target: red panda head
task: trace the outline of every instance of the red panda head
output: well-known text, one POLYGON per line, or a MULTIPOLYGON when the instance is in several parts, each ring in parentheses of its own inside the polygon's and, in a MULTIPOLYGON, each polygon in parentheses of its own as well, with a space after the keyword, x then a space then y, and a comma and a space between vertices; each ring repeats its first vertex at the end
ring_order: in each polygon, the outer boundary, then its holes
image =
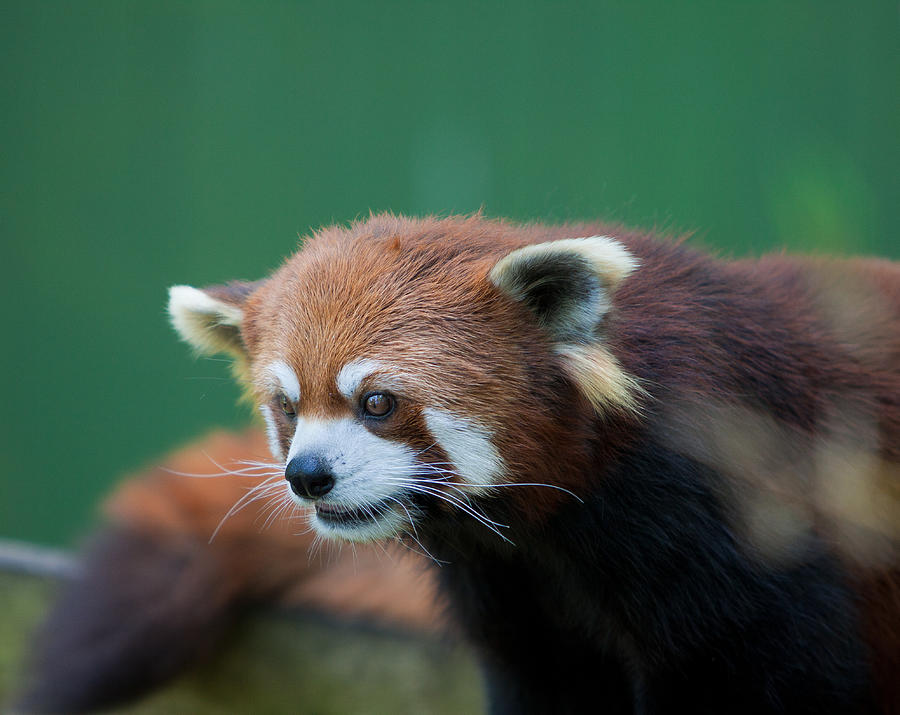
POLYGON ((552 241, 545 227, 517 227, 476 217, 415 220, 380 215, 350 227, 322 230, 268 279, 254 284, 237 283, 200 290, 183 285, 171 288, 169 308, 175 329, 200 352, 230 352, 266 422, 272 454, 283 464, 293 500, 315 508, 311 522, 321 534, 364 541, 412 530, 428 509, 457 509, 496 529, 474 503, 532 489, 523 510, 535 512, 564 490, 577 491, 578 460, 585 456, 590 414, 634 411, 640 389, 604 345, 602 337, 616 287, 638 264, 623 246, 609 237, 569 237, 552 241), (502 489, 537 482, 547 486, 502 489))

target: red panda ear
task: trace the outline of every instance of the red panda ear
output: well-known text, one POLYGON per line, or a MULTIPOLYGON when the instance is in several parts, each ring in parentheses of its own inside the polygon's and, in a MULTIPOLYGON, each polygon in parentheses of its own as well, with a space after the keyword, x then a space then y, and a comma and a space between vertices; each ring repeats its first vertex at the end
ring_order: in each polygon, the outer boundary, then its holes
POLYGON ((241 330, 244 314, 243 306, 249 295, 261 285, 262 281, 253 283, 232 282, 222 286, 213 286, 201 289, 185 285, 172 286, 169 290, 168 311, 173 325, 179 336, 201 354, 227 353, 239 358, 246 357, 246 347, 241 336, 241 330))
POLYGON ((638 261, 619 242, 607 237, 596 237, 565 239, 527 246, 512 252, 496 263, 489 275, 491 282, 504 293, 527 306, 550 336, 567 372, 593 407, 601 413, 610 409, 639 413, 644 390, 636 379, 624 371, 599 338, 596 328, 611 307, 613 291, 638 265, 638 261))
POLYGON ((638 262, 623 246, 612 238, 596 236, 585 238, 565 239, 527 246, 512 252, 500 260, 490 272, 490 279, 495 286, 515 300, 523 303, 533 311, 542 327, 549 332, 556 342, 566 344, 592 342, 594 338, 594 329, 610 308, 612 293, 620 282, 637 267, 638 262))

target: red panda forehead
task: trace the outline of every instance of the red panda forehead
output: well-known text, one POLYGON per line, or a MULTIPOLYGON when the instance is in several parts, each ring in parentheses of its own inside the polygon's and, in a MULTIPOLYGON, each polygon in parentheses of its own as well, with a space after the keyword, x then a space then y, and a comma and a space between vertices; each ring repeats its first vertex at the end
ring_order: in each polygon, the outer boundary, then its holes
POLYGON ((392 250, 390 236, 357 240, 334 236, 314 240, 283 266, 271 279, 251 320, 258 339, 257 352, 268 360, 281 359, 297 373, 306 404, 337 405, 336 384, 343 367, 362 358, 386 366, 386 371, 403 372, 404 387, 416 401, 453 407, 463 404, 471 411, 474 402, 496 401, 496 394, 529 389, 524 366, 535 362, 521 353, 539 348, 544 338, 490 283, 487 276, 496 259, 490 246, 462 253, 436 243, 414 250, 392 250))

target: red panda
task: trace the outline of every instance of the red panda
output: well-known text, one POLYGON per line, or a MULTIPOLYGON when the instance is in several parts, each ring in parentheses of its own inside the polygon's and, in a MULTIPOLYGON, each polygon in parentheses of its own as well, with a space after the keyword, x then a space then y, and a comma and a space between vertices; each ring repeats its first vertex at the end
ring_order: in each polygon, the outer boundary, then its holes
MULTIPOLYGON (((492 712, 900 713, 900 330, 900 267, 880 260, 835 261, 783 257, 725 262, 647 234, 604 225, 522 226, 479 216, 419 219, 380 215, 350 226, 321 229, 268 279, 199 289, 172 287, 169 308, 177 332, 199 352, 231 354, 238 377, 263 416, 281 492, 276 498, 303 512, 318 535, 357 542, 402 540, 432 564, 436 588, 450 606, 450 617, 481 657, 492 712)), ((296 557, 287 545, 258 557, 288 569, 296 557)))

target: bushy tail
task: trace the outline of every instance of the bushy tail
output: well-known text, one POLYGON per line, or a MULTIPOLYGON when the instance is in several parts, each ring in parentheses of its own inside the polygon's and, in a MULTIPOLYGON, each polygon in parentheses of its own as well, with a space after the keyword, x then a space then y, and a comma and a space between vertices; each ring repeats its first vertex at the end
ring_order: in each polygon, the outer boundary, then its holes
POLYGON ((228 518, 209 542, 224 514, 262 478, 191 478, 178 474, 207 474, 218 469, 212 464, 229 465, 265 454, 264 439, 254 431, 239 435, 219 433, 176 454, 163 466, 122 484, 107 503, 109 522, 89 544, 77 575, 67 585, 36 638, 31 677, 16 712, 85 712, 112 707, 152 691, 216 649, 235 620, 249 605, 263 603, 310 606, 342 616, 371 618, 403 626, 433 630, 441 628, 430 571, 420 559, 382 559, 365 547, 326 559, 308 558, 312 536, 298 533, 307 527, 297 521, 277 520, 265 529, 258 505, 251 505, 228 518))
POLYGON ((236 614, 240 595, 234 587, 224 589, 220 563, 208 557, 200 543, 159 539, 157 535, 117 526, 104 530, 87 549, 79 575, 67 585, 39 634, 32 682, 16 710, 39 713, 86 712, 113 706, 140 695, 165 682, 216 646, 236 614))

